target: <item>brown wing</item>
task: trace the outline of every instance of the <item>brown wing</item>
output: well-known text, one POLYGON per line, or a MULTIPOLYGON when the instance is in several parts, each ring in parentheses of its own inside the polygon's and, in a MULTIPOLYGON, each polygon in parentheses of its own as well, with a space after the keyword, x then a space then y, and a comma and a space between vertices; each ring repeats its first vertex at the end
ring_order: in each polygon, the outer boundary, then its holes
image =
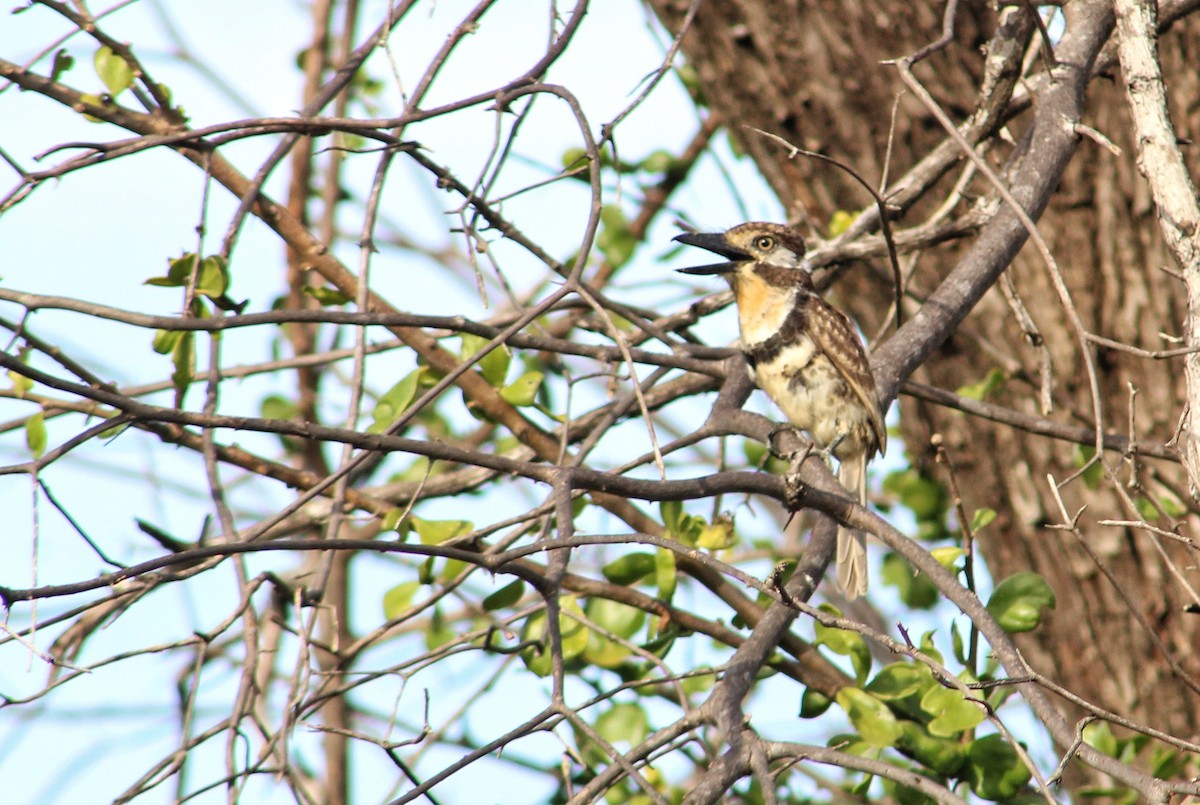
POLYGON ((886 429, 878 403, 875 383, 866 352, 852 322, 847 315, 813 294, 809 308, 808 332, 820 350, 827 356, 869 413, 872 427, 881 454, 886 451, 886 429))

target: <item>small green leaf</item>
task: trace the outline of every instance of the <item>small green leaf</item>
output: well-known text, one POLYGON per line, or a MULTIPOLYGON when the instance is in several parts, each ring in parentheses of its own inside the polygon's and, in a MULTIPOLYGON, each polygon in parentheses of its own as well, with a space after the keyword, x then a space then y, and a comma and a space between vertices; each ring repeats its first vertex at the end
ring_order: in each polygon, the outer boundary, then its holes
POLYGON ((922 710, 933 718, 927 725, 928 732, 935 737, 952 738, 967 730, 972 729, 984 720, 985 714, 979 705, 967 701, 959 690, 936 685, 929 688, 922 697, 920 705, 922 710))
POLYGON ((430 619, 430 624, 425 633, 425 645, 428 650, 434 650, 449 643, 457 638, 456 632, 446 620, 440 606, 435 606, 430 619))
POLYGON ((903 732, 900 725, 893 714, 882 701, 860 689, 851 687, 842 687, 836 695, 836 701, 845 712, 851 723, 865 742, 877 747, 892 747, 903 732))
POLYGON ((865 689, 869 693, 884 701, 898 700, 913 695, 929 685, 931 678, 928 669, 909 663, 898 662, 887 665, 878 672, 865 689))
MULTIPOLYGON (((501 344, 479 360, 478 364, 480 371, 486 380, 494 387, 501 387, 504 383, 512 357, 506 345, 501 344)), ((460 358, 465 361, 469 360, 479 353, 482 349, 491 339, 467 333, 462 333, 461 338, 460 358)))
POLYGON ((304 286, 302 290, 305 294, 314 299, 323 306, 340 306, 346 304, 351 301, 351 298, 336 288, 324 287, 304 286))
POLYGON ((481 606, 486 611, 493 611, 513 606, 520 600, 524 593, 525 584, 522 580, 518 579, 487 596, 482 602, 481 606))
POLYGON ((628 221, 619 205, 605 205, 601 211, 601 228, 596 238, 596 245, 610 266, 615 269, 623 266, 630 258, 636 249, 638 242, 630 229, 628 221))
POLYGON ((1046 608, 1053 609, 1056 605, 1056 599, 1052 590, 1044 579, 1036 573, 1026 571, 1012 575, 997 585, 987 605, 987 609, 1005 631, 1012 633, 1029 631, 1036 628, 1040 622, 1042 609, 1046 608))
POLYGON ((881 577, 884 583, 895 587, 899 593, 904 604, 910 608, 921 609, 929 609, 940 600, 940 594, 936 587, 925 575, 917 573, 903 557, 893 553, 885 555, 881 577))
POLYGON ((533 371, 524 374, 512 383, 499 390, 499 395, 504 401, 514 406, 520 407, 533 405, 538 391, 544 379, 544 373, 533 371))
POLYGON ((1087 489, 1094 490, 1099 488, 1104 478, 1104 469, 1101 461, 1091 461, 1095 455, 1095 446, 1076 444, 1073 451, 1073 463, 1076 468, 1088 467, 1081 475, 1087 489))
POLYGON ((404 516, 404 510, 401 508, 393 508, 387 512, 381 520, 380 527, 382 531, 398 531, 404 516))
POLYGON ((27 418, 25 425, 25 437, 26 443, 34 458, 39 458, 43 455, 47 445, 47 432, 44 417, 44 411, 39 411, 27 418))
POLYGON ((730 548, 737 544, 738 540, 732 518, 727 514, 722 514, 715 519, 713 523, 702 525, 695 541, 697 547, 712 550, 722 550, 730 548))
POLYGON ((971 525, 971 532, 977 534, 996 519, 998 515, 996 511, 990 508, 985 508, 976 509, 973 515, 971 525))
POLYGON ((154 351, 159 354, 168 354, 173 352, 177 346, 185 331, 179 330, 167 331, 169 330, 156 330, 152 346, 154 351))
POLYGON ((827 228, 828 228, 830 238, 834 238, 847 231, 857 218, 857 214, 839 209, 833 213, 827 228))
POLYGON ((973 400, 982 401, 991 393, 1004 386, 1006 379, 1002 371, 994 367, 983 379, 975 383, 960 387, 957 391, 959 395, 973 400))
POLYGON ((378 400, 372 414, 374 421, 367 429, 367 433, 383 433, 406 410, 415 396, 419 381, 424 369, 419 367, 411 372, 398 382, 378 400))
POLYGON ((982 798, 995 801, 1008 800, 1015 796, 1031 778, 1031 772, 1022 762, 1014 749, 999 735, 989 735, 970 742, 967 751, 967 763, 962 775, 973 791, 982 798))
POLYGON ((196 282, 196 291, 212 299, 216 299, 223 296, 228 290, 229 282, 227 267, 227 261, 221 255, 210 255, 201 261, 199 275, 196 282))
POLYGON ((471 533, 474 529, 473 522, 462 520, 425 520, 414 515, 410 515, 413 530, 417 532, 423 544, 430 545, 436 545, 471 533))
POLYGON ((588 158, 586 149, 581 148, 569 148, 562 153, 561 160, 561 164, 564 170, 572 170, 579 167, 585 163, 588 158))
POLYGON ((1115 758, 1119 756, 1120 744, 1106 721, 1093 721, 1083 728, 1083 741, 1098 751, 1107 756, 1115 758))
MULTIPOLYGON (((865 640, 858 633, 833 627, 828 627, 818 622, 814 622, 815 636, 815 644, 825 646, 837 654, 850 657, 851 663, 855 670, 857 679, 860 684, 865 681, 871 663, 870 652, 865 640)), ((828 604, 823 604, 818 608, 840 616, 840 611, 828 604)))
POLYGON ((682 501, 674 500, 670 501, 662 501, 659 505, 661 518, 664 525, 668 532, 678 531, 680 527, 680 523, 683 511, 682 505, 682 501))
MULTIPOLYGON (((106 106, 106 102, 104 98, 95 94, 84 93, 80 95, 80 102, 88 106, 98 107, 102 108, 106 106)), ((102 118, 98 117, 87 112, 82 112, 83 116, 86 121, 94 123, 100 123, 107 122, 102 118)))
POLYGON ((677 575, 675 556, 674 552, 660 547, 655 554, 655 582, 659 592, 659 598, 663 601, 670 602, 676 587, 677 575))
POLYGON ((671 170, 677 165, 678 161, 672 153, 664 149, 657 149, 649 154, 646 158, 641 161, 640 166, 641 170, 651 173, 666 173, 671 170))
POLYGON ((598 717, 595 724, 596 731, 610 743, 623 742, 632 745, 640 743, 649 732, 649 721, 647 715, 641 706, 631 703, 621 703, 615 705, 598 717))
POLYGON ((184 392, 193 380, 195 367, 194 332, 182 332, 173 349, 173 362, 174 370, 171 377, 175 389, 180 395, 184 392))
POLYGON ((965 555, 965 551, 961 548, 957 546, 942 546, 931 550, 930 554, 945 569, 953 573, 958 571, 956 564, 959 559, 965 555))
MULTIPOLYGON (((13 394, 18 398, 23 398, 34 386, 34 381, 15 370, 8 370, 7 376, 11 382, 13 394)), ((28 350, 20 350, 19 359, 23 363, 27 362, 28 350)))
POLYGON ((385 619, 390 621, 398 617, 410 607, 416 593, 421 584, 415 580, 401 583, 393 587, 386 592, 383 599, 383 610, 385 619))
POLYGON ((279 420, 291 420, 299 415, 299 408, 293 400, 278 394, 271 394, 264 398, 260 404, 260 414, 263 418, 279 420))
POLYGON ((896 749, 913 758, 942 776, 954 776, 962 766, 966 755, 964 748, 958 741, 930 736, 918 723, 910 721, 900 721, 902 733, 895 743, 896 749))
POLYGON ((834 701, 813 688, 807 687, 802 695, 799 716, 802 718, 815 718, 824 714, 829 708, 834 701))
POLYGON ((117 55, 107 46, 103 46, 95 53, 94 64, 97 73, 113 98, 117 96, 132 84, 134 76, 134 71, 130 64, 121 56, 117 55))
POLYGON ((636 552, 621 556, 604 566, 600 571, 610 583, 626 586, 636 584, 656 571, 656 561, 654 555, 646 552, 636 552))

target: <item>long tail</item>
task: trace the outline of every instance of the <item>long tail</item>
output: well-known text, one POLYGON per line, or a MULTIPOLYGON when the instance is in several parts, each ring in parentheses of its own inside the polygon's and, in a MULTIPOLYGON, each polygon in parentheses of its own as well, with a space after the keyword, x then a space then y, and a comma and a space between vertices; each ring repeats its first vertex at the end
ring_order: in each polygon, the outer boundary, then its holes
MULTIPOLYGON (((839 527, 838 532, 836 557, 838 585, 850 601, 866 593, 868 588, 868 570, 866 544, 866 536, 864 531, 839 527)), ((848 490, 857 492, 859 503, 866 505, 866 477, 867 459, 866 454, 861 452, 841 459, 838 475, 839 480, 848 490)))

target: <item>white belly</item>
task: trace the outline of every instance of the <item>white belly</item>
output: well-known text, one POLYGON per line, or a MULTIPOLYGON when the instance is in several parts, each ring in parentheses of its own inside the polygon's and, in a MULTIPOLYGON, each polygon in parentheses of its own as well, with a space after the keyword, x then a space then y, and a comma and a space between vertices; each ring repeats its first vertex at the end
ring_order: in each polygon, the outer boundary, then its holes
POLYGON ((819 353, 810 338, 801 338, 798 343, 783 350, 775 360, 758 366, 755 371, 756 382, 778 406, 791 424, 807 432, 818 447, 825 447, 839 439, 843 440, 836 451, 837 455, 859 451, 874 438, 869 415, 850 387, 827 358, 819 353))

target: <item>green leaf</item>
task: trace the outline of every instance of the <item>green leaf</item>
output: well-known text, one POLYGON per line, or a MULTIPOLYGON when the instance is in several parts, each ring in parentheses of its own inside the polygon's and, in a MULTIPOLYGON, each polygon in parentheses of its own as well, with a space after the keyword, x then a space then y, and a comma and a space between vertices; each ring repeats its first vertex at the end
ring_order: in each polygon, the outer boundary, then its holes
POLYGON ((919 692, 930 683, 931 677, 928 669, 909 663, 898 662, 887 665, 878 672, 864 690, 885 702, 902 699, 919 692))
MULTIPOLYGON (((12 390, 15 397, 22 398, 34 387, 34 381, 14 369, 10 369, 6 374, 12 384, 12 390)), ((28 364, 30 351, 28 347, 17 350, 17 359, 23 364, 28 364)))
POLYGON ((672 598, 676 587, 677 575, 675 556, 674 552, 660 547, 655 554, 655 582, 659 592, 659 597, 662 601, 669 602, 672 598))
POLYGON ((641 706, 633 703, 621 703, 613 706, 596 719, 595 730, 609 743, 624 742, 633 745, 640 743, 649 732, 649 719, 641 706))
POLYGON ((304 294, 314 299, 323 306, 340 306, 346 304, 351 301, 350 297, 336 288, 307 286, 307 285, 302 288, 304 294))
POLYGON ((802 718, 815 718, 824 714, 829 708, 833 702, 833 700, 813 688, 807 687, 802 695, 799 716, 802 718))
POLYGON ((956 689, 936 685, 929 688, 922 697, 920 706, 923 711, 933 717, 926 727, 932 736, 947 738, 954 737, 967 730, 972 729, 984 720, 985 714, 979 705, 966 701, 962 693, 956 689))
POLYGON ((668 532, 674 532, 679 530, 683 509, 682 501, 674 500, 670 501, 662 501, 659 505, 661 518, 664 525, 668 532))
POLYGON ((942 546, 931 550, 930 554, 943 568, 952 573, 958 572, 957 561, 964 556, 965 552, 961 547, 955 546, 942 546))
POLYGON ((435 606, 430 621, 430 625, 425 634, 425 644, 427 649, 432 651, 453 641, 458 636, 451 625, 447 623, 444 615, 441 610, 440 606, 435 606))
POLYGON ((426 520, 410 514, 410 519, 412 527, 418 534, 423 544, 430 545, 440 544, 449 540, 463 536, 472 532, 474 528, 472 521, 458 520, 426 520))
POLYGON ((173 349, 173 362, 174 370, 171 377, 175 390, 181 395, 192 382, 195 367, 194 332, 182 332, 173 349))
POLYGON ((1055 609, 1056 600, 1052 590, 1044 579, 1036 573, 1026 571, 1012 575, 997 585, 987 605, 987 609, 1006 632, 1015 633, 1033 630, 1040 624, 1041 613, 1044 608, 1055 609))
POLYGON ((39 411, 27 418, 25 425, 25 438, 27 446, 35 459, 43 455, 47 445, 47 433, 44 416, 44 411, 39 411))
MULTIPOLYGON (((504 383, 512 357, 506 345, 501 344, 479 360, 478 366, 485 379, 494 387, 501 387, 504 383)), ((461 336, 461 345, 460 356, 462 360, 467 361, 474 357, 491 339, 463 332, 461 336)))
POLYGON ((613 634, 626 639, 632 638, 645 623, 646 613, 640 609, 611 599, 598 597, 589 599, 585 608, 589 620, 596 625, 613 634))
POLYGON ((895 743, 896 749, 918 761, 941 776, 955 776, 965 761, 966 753, 963 747, 958 741, 930 736, 917 722, 900 721, 902 733, 895 743))
POLYGON ((877 747, 888 747, 893 746, 902 733, 902 728, 893 714, 882 701, 860 689, 851 687, 842 687, 836 695, 836 701, 845 712, 851 723, 865 742, 877 747))
POLYGON ((522 375, 512 383, 500 389, 499 394, 503 400, 514 406, 520 407, 533 405, 538 391, 544 379, 544 373, 532 371, 522 375))
POLYGON ((153 350, 159 354, 169 354, 173 352, 177 346, 185 331, 179 330, 170 331, 169 330, 156 330, 152 346, 153 350))
POLYGON ((830 238, 837 237, 850 228, 856 219, 858 214, 839 209, 833 213, 827 228, 828 228, 830 238))
POLYGON ((95 69, 108 91, 113 97, 117 96, 132 84, 134 77, 134 71, 131 65, 123 57, 116 54, 107 46, 102 46, 96 53, 94 59, 95 69))
POLYGON ((1088 466, 1081 476, 1087 488, 1091 490, 1099 489, 1104 477, 1104 469, 1101 461, 1091 461, 1095 454, 1095 446, 1076 444, 1073 451, 1073 462, 1076 469, 1088 466))
POLYGON ((278 394, 271 394, 264 398, 260 404, 260 414, 263 418, 279 420, 291 420, 299 415, 299 408, 293 400, 278 394))
POLYGON ((671 170, 677 163, 676 157, 670 152, 664 149, 658 149, 651 152, 646 158, 641 161, 639 166, 641 170, 651 173, 665 173, 671 170))
POLYGON ((713 523, 703 525, 700 529, 696 541, 697 547, 712 550, 721 550, 730 548, 737 544, 738 538, 735 532, 733 520, 728 514, 722 514, 715 519, 713 523))
POLYGON ((368 433, 383 433, 406 410, 415 396, 421 375, 425 368, 417 368, 411 372, 389 389, 377 402, 372 414, 374 421, 367 429, 368 433))
MULTIPOLYGON (((384 516, 381 521, 380 527, 382 531, 399 531, 404 515, 404 510, 401 508, 391 508, 384 516)), ((408 530, 408 524, 405 522, 405 532, 401 536, 401 541, 408 530)))
POLYGON ((600 571, 610 583, 626 586, 636 584, 656 571, 656 561, 654 555, 646 552, 636 552, 621 556, 604 566, 600 571))
POLYGON ((973 400, 982 401, 991 393, 1004 386, 1006 378, 1001 370, 993 368, 984 378, 975 383, 966 385, 956 389, 959 395, 973 400))
POLYGON ((210 255, 201 261, 199 275, 196 282, 196 291, 212 299, 216 299, 223 296, 228 291, 229 282, 226 259, 219 255, 210 255))
POLYGON ((1107 722, 1097 720, 1086 725, 1083 730, 1083 741, 1098 751, 1107 756, 1115 758, 1119 756, 1120 745, 1107 722))
POLYGON ((897 554, 891 553, 884 557, 881 577, 884 583, 895 587, 899 593, 904 604, 913 609, 930 609, 940 600, 940 594, 935 585, 925 575, 917 573, 905 559, 897 554))
MULTIPOLYGON (((87 106, 91 106, 103 108, 107 105, 105 99, 98 95, 87 93, 80 94, 80 101, 87 106)), ((94 123, 100 123, 107 122, 102 118, 83 111, 83 116, 86 121, 94 123)))
POLYGON ((522 580, 518 579, 487 596, 480 604, 485 611, 493 611, 513 606, 520 600, 524 593, 525 584, 522 580))
POLYGON ((561 165, 564 170, 572 170, 577 168, 586 163, 588 158, 587 151, 582 148, 569 148, 564 151, 561 157, 561 165))
POLYGON ((948 494, 941 483, 913 468, 890 473, 885 477, 884 484, 885 491, 897 496, 901 504, 911 510, 918 523, 918 532, 916 536, 920 539, 939 539, 948 535, 945 522, 950 503, 948 494))
POLYGON ((997 512, 993 509, 984 507, 976 510, 973 514, 970 529, 972 533, 977 534, 983 529, 997 518, 997 512))
MULTIPOLYGON (((869 649, 863 637, 857 633, 833 627, 828 627, 818 622, 814 622, 815 636, 815 644, 825 646, 837 654, 850 657, 851 663, 855 670, 857 679, 860 684, 865 681, 871 662, 869 649)), ((840 616, 840 612, 830 605, 822 604, 820 609, 840 616)))
POLYGON ((617 205, 605 205, 601 211, 601 227, 596 238, 596 245, 610 266, 615 269, 622 267, 632 256, 637 246, 637 240, 630 229, 629 224, 622 209, 617 205))
POLYGON ((390 621, 398 617, 410 607, 416 592, 420 587, 420 583, 414 580, 401 583, 388 590, 383 596, 383 610, 385 619, 390 621))
POLYGON ((1021 761, 1015 750, 1000 735, 989 735, 970 742, 967 751, 967 763, 962 776, 978 796, 995 801, 1007 800, 1016 795, 1031 778, 1031 772, 1021 761))

